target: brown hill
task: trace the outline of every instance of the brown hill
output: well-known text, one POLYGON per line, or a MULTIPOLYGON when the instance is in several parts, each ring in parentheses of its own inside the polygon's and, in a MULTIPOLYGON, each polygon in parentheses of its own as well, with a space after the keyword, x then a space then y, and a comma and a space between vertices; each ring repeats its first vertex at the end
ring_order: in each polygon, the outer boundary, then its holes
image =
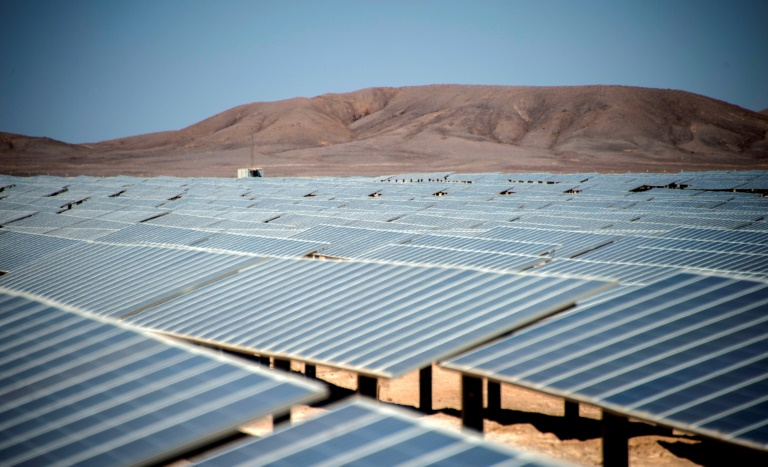
POLYGON ((136 136, 87 145, 69 145, 51 140, 37 140, 5 134, 0 145, 0 161, 5 172, 55 173, 107 175, 111 174, 205 176, 233 176, 237 167, 248 167, 253 143, 256 164, 265 168, 267 176, 364 175, 435 171, 479 172, 484 171, 663 171, 733 169, 768 169, 768 116, 702 96, 680 91, 617 86, 527 87, 435 85, 398 88, 372 88, 354 92, 238 106, 181 130, 136 136))

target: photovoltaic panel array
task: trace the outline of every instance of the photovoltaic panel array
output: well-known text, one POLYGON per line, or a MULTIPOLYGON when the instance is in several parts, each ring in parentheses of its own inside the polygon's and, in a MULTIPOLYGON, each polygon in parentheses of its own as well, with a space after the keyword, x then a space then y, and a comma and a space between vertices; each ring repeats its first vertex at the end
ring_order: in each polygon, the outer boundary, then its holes
POLYGON ((326 256, 348 258, 379 247, 394 243, 402 243, 412 238, 414 235, 405 233, 327 225, 318 225, 293 236, 292 238, 326 243, 330 245, 321 249, 318 253, 326 256))
POLYGON ((620 239, 616 235, 600 233, 590 233, 551 229, 537 228, 514 227, 511 223, 509 227, 497 227, 480 234, 484 238, 502 239, 511 241, 542 242, 558 246, 551 256, 562 258, 570 258, 620 239))
POLYGON ((80 243, 75 240, 65 239, 43 235, 32 234, 10 231, 4 231, 0 230, 0 271, 13 271, 17 270, 25 265, 68 248, 70 248, 80 243))
MULTIPOLYGON (((579 307, 597 307, 683 271, 768 281, 765 266, 768 225, 768 171, 721 172, 664 174, 410 174, 387 177, 343 177, 232 179, 157 177, 0 177, 0 247, 4 237, 9 249, 0 248, 0 284, 59 300, 110 317, 138 320, 151 311, 158 327, 177 326, 171 331, 212 345, 352 369, 367 375, 387 377, 418 368, 496 336, 541 315, 533 311, 542 291, 555 312, 577 300, 570 288, 559 286, 596 280, 620 282, 615 291, 584 299, 579 307), (301 261, 283 258, 308 255, 314 258, 301 261), (514 298, 516 284, 526 284, 514 298), (446 327, 452 319, 461 330, 446 327), (258 327, 263 322, 270 339, 258 327), (161 321, 179 315, 179 321, 161 321)), ((697 295, 685 293, 685 300, 696 305, 697 295)))
POLYGON ((684 269, 671 266, 645 265, 607 262, 585 261, 577 259, 564 259, 556 258, 551 261, 532 269, 526 270, 526 274, 561 277, 570 277, 586 279, 614 280, 626 285, 643 285, 653 283, 666 277, 680 273, 684 269))
POLYGON ((499 381, 508 382, 602 407, 626 415, 764 450, 768 449, 768 291, 767 283, 721 277, 680 274, 646 286, 632 289, 623 295, 581 306, 493 343, 444 362, 445 367, 499 381))
POLYGON ((140 326, 221 346, 352 370, 360 373, 391 378, 428 365, 442 357, 456 353, 572 305, 577 300, 603 290, 611 284, 603 282, 497 274, 461 269, 425 268, 372 263, 270 259, 237 274, 145 310, 127 319, 140 326))
POLYGON ((129 246, 92 243, 81 243, 59 252, 51 254, 16 270, 11 274, 0 276, 0 287, 30 293, 105 316, 119 317, 220 278, 263 260, 258 257, 180 249, 162 248, 146 246, 129 246))
POLYGON ((263 369, 191 347, 172 343, 113 322, 104 321, 72 309, 67 309, 0 290, 0 464, 7 465, 134 465, 160 463, 237 432, 238 426, 267 415, 286 412, 294 404, 306 403, 323 397, 324 389, 318 384, 263 369))
POLYGON ((408 242, 408 245, 453 250, 473 251, 495 253, 541 256, 551 252, 556 249, 559 245, 555 244, 548 244, 533 242, 524 242, 481 238, 475 237, 465 237, 441 235, 419 235, 408 242))
POLYGON ((246 235, 229 234, 182 228, 143 224, 135 224, 98 239, 100 243, 112 243, 116 244, 166 246, 172 245, 183 246, 192 246, 196 248, 238 253, 256 254, 268 256, 289 257, 302 257, 326 246, 326 243, 308 241, 304 240, 246 235))
POLYGON ((735 252, 713 251, 704 251, 700 248, 694 249, 679 245, 677 249, 665 248, 654 248, 651 243, 641 244, 638 240, 634 239, 623 242, 617 242, 609 246, 583 254, 578 258, 587 261, 593 261, 645 265, 652 265, 685 267, 712 272, 721 272, 755 274, 768 278, 768 254, 756 254, 735 252))
POLYGON ((510 466, 563 465, 554 459, 496 445, 468 432, 452 431, 426 422, 407 411, 360 398, 356 398, 336 405, 329 411, 314 418, 264 437, 241 443, 192 463, 199 466, 290 465, 314 466, 363 465, 465 465, 482 466, 501 465, 510 466))
POLYGON ((451 249, 424 247, 416 245, 406 244, 404 245, 389 245, 352 257, 356 260, 367 260, 407 265, 446 267, 457 267, 499 272, 516 272, 523 271, 544 263, 546 259, 530 255, 526 256, 522 255, 451 249))
POLYGON ((100 238, 100 242, 116 244, 139 245, 152 245, 156 246, 171 245, 184 245, 189 246, 205 240, 211 236, 211 233, 199 230, 146 224, 142 223, 129 226, 104 237, 100 238))

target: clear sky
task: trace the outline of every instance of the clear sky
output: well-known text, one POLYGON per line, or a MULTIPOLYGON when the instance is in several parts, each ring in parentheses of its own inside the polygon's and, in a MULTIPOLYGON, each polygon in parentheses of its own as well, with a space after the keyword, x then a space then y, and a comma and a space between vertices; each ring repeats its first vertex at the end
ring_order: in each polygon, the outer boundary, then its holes
POLYGON ((369 87, 438 84, 551 85, 613 84, 685 90, 722 100, 753 110, 768 109, 768 0, 410 0, 335 1, 331 0, 0 0, 0 130, 79 143, 182 128, 240 104, 352 91, 369 87))

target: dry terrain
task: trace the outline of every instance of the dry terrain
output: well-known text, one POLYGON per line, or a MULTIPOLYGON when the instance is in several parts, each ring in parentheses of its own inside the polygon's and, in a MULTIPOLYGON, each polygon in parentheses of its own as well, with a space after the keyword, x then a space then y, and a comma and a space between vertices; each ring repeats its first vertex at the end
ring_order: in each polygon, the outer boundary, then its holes
POLYGON ((208 176, 231 177, 238 167, 250 166, 252 152, 255 164, 264 168, 267 176, 374 175, 438 171, 473 172, 596 172, 756 169, 768 169, 768 115, 702 96, 680 91, 618 86, 536 87, 435 85, 397 88, 371 88, 349 93, 247 104, 226 111, 180 130, 142 135, 90 144, 75 145, 48 139, 0 133, 0 165, 3 173, 67 175, 208 176))
MULTIPOLYGON (((486 439, 520 449, 530 450, 579 465, 602 465, 602 430, 600 420, 601 414, 598 408, 582 404, 580 408, 580 419, 570 424, 563 419, 563 399, 506 384, 502 384, 502 414, 485 420, 484 427, 486 439)), ((697 465, 720 466, 768 466, 768 456, 728 446, 677 430, 672 431, 633 419, 630 423, 629 461, 631 466, 692 466, 697 465)), ((433 402, 434 414, 422 416, 435 424, 453 430, 459 430, 461 425, 460 412, 460 374, 433 365, 433 402)), ((390 381, 382 380, 379 384, 379 399, 414 410, 418 403, 418 371, 390 381)), ((356 377, 354 373, 318 366, 316 376, 341 388, 356 390, 356 377)), ((322 407, 300 406, 293 409, 290 420, 295 423, 324 411, 322 407)), ((257 421, 245 428, 246 432, 258 436, 264 436, 272 431, 271 419, 257 421)), ((293 362, 292 369, 298 372, 303 370, 303 364, 293 362)))

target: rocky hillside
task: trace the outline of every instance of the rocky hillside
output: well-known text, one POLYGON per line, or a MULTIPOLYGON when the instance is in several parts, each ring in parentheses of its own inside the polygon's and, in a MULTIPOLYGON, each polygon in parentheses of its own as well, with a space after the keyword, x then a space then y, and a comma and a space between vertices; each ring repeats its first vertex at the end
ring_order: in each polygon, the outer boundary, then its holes
POLYGON ((236 167, 250 165, 251 146, 256 164, 264 167, 269 175, 340 175, 435 171, 605 171, 646 170, 657 171, 768 168, 768 116, 706 97, 681 91, 616 86, 534 87, 437 85, 399 88, 372 88, 354 92, 238 106, 181 130, 136 136, 86 145, 69 145, 52 141, 30 141, 15 135, 3 135, 0 153, 3 168, 13 154, 26 163, 29 172, 48 173, 63 169, 70 173, 111 174, 116 173, 158 175, 162 174, 232 176, 236 167))

